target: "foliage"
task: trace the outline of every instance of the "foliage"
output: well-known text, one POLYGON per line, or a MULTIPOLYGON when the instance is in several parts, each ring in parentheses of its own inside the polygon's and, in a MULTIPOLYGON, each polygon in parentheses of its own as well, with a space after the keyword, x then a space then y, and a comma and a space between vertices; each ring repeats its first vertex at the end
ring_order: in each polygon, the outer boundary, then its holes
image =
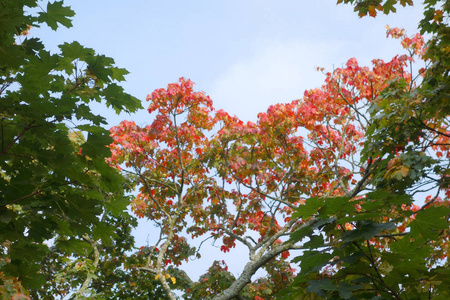
MULTIPOLYGON (((92 112, 88 104, 94 101, 101 102, 119 112, 133 112, 140 107, 139 100, 123 92, 118 82, 123 80, 128 71, 114 66, 114 60, 74 42, 61 44, 58 53, 50 53, 38 38, 27 38, 28 31, 45 24, 55 30, 60 26, 70 27, 74 12, 61 1, 49 2, 44 11, 37 0, 7 0, 0 3, 0 168, 0 272, 2 281, 0 291, 2 298, 11 296, 27 298, 28 290, 32 289, 34 294, 46 293, 40 288, 56 283, 48 268, 76 263, 67 261, 68 257, 86 256, 83 268, 95 268, 96 245, 121 247, 120 242, 112 240, 119 235, 115 227, 120 219, 124 227, 130 227, 134 221, 124 210, 130 201, 124 194, 125 181, 122 176, 105 162, 105 158, 111 154, 106 146, 111 142, 108 131, 103 128, 106 123, 105 118, 92 112), (43 270, 40 262, 44 259, 43 270)), ((81 286, 92 281, 89 271, 68 284, 81 286)))
MULTIPOLYGON (((420 23, 421 32, 433 34, 427 45, 419 34, 410 37, 406 36, 404 30, 388 28, 388 36, 399 39, 409 55, 400 57, 412 65, 414 61, 423 59, 426 67, 419 70, 417 77, 407 74, 390 81, 378 96, 373 98, 369 107, 361 161, 367 161, 371 167, 365 171, 364 176, 369 193, 353 192, 349 198, 312 198, 307 200, 304 208, 297 210, 296 216, 316 218, 318 224, 295 232, 290 238, 295 241, 310 239, 305 245, 303 255, 293 260, 300 262, 301 270, 290 289, 283 294, 290 299, 382 299, 386 298, 403 299, 447 299, 450 295, 450 275, 448 266, 449 244, 449 165, 450 151, 448 63, 448 22, 449 7, 447 2, 425 1, 424 19, 420 23), (436 6, 443 5, 439 10, 436 6)), ((376 10, 395 11, 393 7, 398 1, 344 1, 339 2, 352 3, 362 17, 368 12, 372 16, 376 16, 376 10)), ((413 1, 399 1, 403 6, 413 1)))
MULTIPOLYGON (((42 270, 48 280, 40 290, 32 291, 31 296, 36 299, 52 299, 56 296, 67 297, 71 295, 71 299, 149 299, 165 299, 165 294, 159 282, 133 266, 145 261, 150 250, 148 247, 142 247, 134 253, 130 253, 134 247, 134 241, 129 222, 126 218, 116 218, 106 217, 101 221, 105 228, 110 225, 115 228, 113 235, 114 244, 105 245, 99 241, 93 245, 94 251, 88 253, 85 245, 78 248, 76 252, 71 253, 66 249, 54 248, 44 260, 42 270), (86 283, 87 277, 91 278, 90 282, 86 283), (85 283, 84 289, 79 288, 85 283), (73 291, 77 291, 76 295, 73 291)), ((176 283, 184 289, 190 285, 184 272, 174 268, 170 268, 169 273, 176 279, 176 283)))
MULTIPOLYGON (((448 115, 450 110, 449 97, 449 93, 450 51, 450 29, 449 25, 450 9, 450 5, 449 1, 428 0, 423 1, 424 9, 423 18, 418 25, 421 34, 431 34, 425 53, 423 53, 423 57, 429 64, 422 82, 418 90, 426 100, 418 108, 425 111, 420 117, 424 120, 432 120, 435 114, 448 115)), ((413 5, 413 0, 338 0, 338 3, 346 3, 354 5, 354 10, 362 17, 369 13, 372 17, 376 17, 378 11, 382 11, 387 14, 397 11, 395 7, 398 3, 403 6, 409 5, 413 5)), ((426 124, 416 124, 415 127, 421 127, 427 131, 426 124)), ((410 42, 405 40, 406 43, 410 42)))
MULTIPOLYGON (((354 5, 354 9, 360 17, 366 16, 368 13, 371 17, 375 17, 379 11, 381 11, 386 14, 388 14, 392 12, 396 12, 396 5, 399 4, 404 7, 407 5, 413 5, 413 0, 338 0, 337 2, 338 4, 343 3, 349 3, 354 5)), ((430 2, 435 2, 437 1, 431 0, 430 2)))
MULTIPOLYGON (((315 263, 321 267, 334 257, 330 253, 332 247, 343 251, 340 243, 328 243, 327 239, 362 225, 362 230, 352 230, 345 234, 344 244, 352 245, 353 241, 368 240, 379 234, 388 234, 402 222, 406 211, 410 212, 411 202, 410 197, 400 197, 390 205, 391 195, 368 194, 377 178, 370 175, 386 161, 379 157, 360 160, 360 154, 365 142, 364 135, 372 123, 367 112, 393 81, 410 82, 412 78, 406 70, 410 58, 404 55, 395 57, 390 61, 374 60, 372 69, 360 67, 355 59, 350 59, 345 67, 326 74, 325 84, 319 89, 306 91, 302 100, 270 106, 267 113, 259 113, 257 123, 245 123, 221 110, 215 111, 208 96, 201 92, 194 92, 192 82, 183 78, 164 89, 158 89, 148 96, 150 113, 156 112, 150 125, 141 128, 131 121, 125 121, 110 130, 113 138, 111 163, 119 168, 125 162, 124 173, 133 175, 141 191, 133 201, 133 209, 138 216, 150 219, 160 227, 161 237, 153 247, 160 249, 157 257, 150 256, 147 262, 139 267, 159 279, 169 298, 174 299, 167 276, 167 266, 181 264, 191 256, 200 257, 199 249, 194 249, 183 234, 221 241, 221 251, 230 252, 238 242, 247 248, 249 259, 240 276, 235 278, 218 262, 188 291, 186 296, 219 299, 231 299, 235 297, 273 299, 275 293, 293 280, 294 272, 288 261, 289 250, 310 249, 302 256, 311 269, 302 263, 297 282, 312 272, 319 271, 315 263), (269 275, 246 286, 258 268, 265 268, 269 275), (382 213, 371 215, 371 209, 383 209, 382 213), (352 213, 355 209, 359 216, 354 221, 352 213), (308 235, 310 240, 300 243, 308 235), (295 237, 286 240, 292 232, 295 237)), ((392 174, 388 179, 393 182, 402 181, 404 172, 400 166, 400 176, 395 172, 399 166, 392 163, 392 174)), ((428 222, 418 217, 415 222, 419 227, 428 222)))
MULTIPOLYGON (((373 60, 372 68, 359 66, 354 57, 343 67, 327 73, 323 87, 306 91, 302 99, 269 107, 266 113, 259 113, 257 123, 245 123, 221 110, 216 111, 210 98, 202 92, 195 92, 191 81, 183 78, 148 96, 151 124, 143 127, 127 120, 108 131, 102 128, 106 120, 89 109, 90 101, 101 102, 119 112, 132 112, 140 107, 139 101, 123 91, 118 82, 123 81, 127 71, 114 66, 113 60, 75 42, 59 45, 60 53, 49 53, 38 38, 26 38, 29 29, 45 24, 55 30, 60 26, 70 27, 73 11, 61 1, 50 3, 40 13, 37 0, 7 0, 0 3, 0 88, 1 104, 0 123, 1 145, 0 158, 0 297, 18 299, 63 297, 101 299, 145 298, 176 299, 174 290, 181 290, 185 299, 278 299, 282 296, 292 299, 345 299, 422 298, 447 299, 450 295, 449 246, 449 179, 450 148, 448 75, 449 69, 448 19, 450 7, 446 1, 425 0, 425 16, 419 25, 422 33, 432 34, 426 46, 421 35, 408 37, 403 30, 388 28, 388 36, 399 39, 408 52, 389 61, 373 60), (230 273, 225 261, 216 261, 196 283, 177 267, 194 258, 201 259, 201 244, 210 239, 225 253, 234 251, 238 243, 247 251, 248 261, 238 277, 230 273), (140 191, 132 201, 132 208, 137 217, 150 219, 159 228, 160 236, 154 245, 143 246, 134 254, 131 230, 137 221, 124 211, 130 199, 124 193, 135 188, 140 191), (424 60, 426 66, 415 77, 410 70, 416 60, 424 60), (266 271, 266 276, 253 278, 259 269, 266 271), (203 239, 198 247, 193 246, 192 239, 203 239), (295 272, 294 263, 299 263, 300 271, 295 272)), ((360 15, 395 12, 396 5, 413 5, 410 0, 339 0, 353 5, 360 15)))

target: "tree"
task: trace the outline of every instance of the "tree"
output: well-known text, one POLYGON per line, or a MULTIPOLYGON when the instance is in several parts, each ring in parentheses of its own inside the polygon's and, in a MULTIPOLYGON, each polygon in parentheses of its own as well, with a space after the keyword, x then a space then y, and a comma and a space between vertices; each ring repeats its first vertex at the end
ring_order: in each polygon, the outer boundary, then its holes
MULTIPOLYGON (((449 99, 449 81, 450 61, 449 57, 450 41, 450 29, 448 21, 450 12, 450 4, 448 1, 426 0, 423 1, 424 9, 423 19, 419 22, 418 27, 422 35, 427 34, 431 35, 427 45, 426 51, 423 55, 423 59, 427 60, 428 66, 424 78, 420 85, 419 91, 423 94, 426 101, 423 101, 421 109, 425 115, 420 116, 424 119, 432 119, 435 114, 441 114, 445 116, 450 112, 448 97, 449 99)), ((354 9, 360 17, 365 17, 368 12, 370 16, 376 17, 378 11, 382 11, 386 14, 395 13, 397 4, 404 6, 413 4, 413 0, 376 0, 372 1, 338 0, 337 3, 345 3, 354 5, 354 9)), ((418 127, 425 126, 421 123, 418 127)))
MULTIPOLYGON (((310 239, 303 255, 293 259, 300 262, 301 272, 285 295, 290 299, 316 298, 337 299, 381 299, 385 298, 406 299, 410 298, 445 299, 449 297, 450 287, 448 266, 449 232, 449 139, 449 96, 448 23, 449 7, 446 1, 425 1, 424 19, 419 24, 422 33, 432 33, 431 40, 425 45, 421 35, 409 37, 400 28, 388 29, 388 35, 401 40, 402 44, 409 54, 406 58, 410 63, 423 59, 426 67, 420 70, 417 76, 403 76, 391 81, 372 102, 368 109, 367 127, 361 159, 369 162, 372 166, 366 173, 366 185, 373 190, 365 195, 357 193, 343 199, 309 199, 304 208, 298 210, 297 215, 304 217, 313 216, 322 222, 321 226, 298 231, 292 235, 292 240, 299 240, 306 237, 310 239)), ((362 16, 368 14, 375 17, 378 11, 395 12, 395 3, 412 5, 412 1, 344 1, 339 1, 355 4, 355 10, 362 16)))
MULTIPOLYGON (((192 81, 183 78, 164 89, 155 90, 147 99, 150 103, 148 110, 154 116, 151 125, 141 127, 130 121, 124 121, 118 126, 111 128, 113 140, 110 163, 133 178, 140 189, 132 204, 136 216, 151 219, 160 229, 160 238, 153 246, 146 262, 135 267, 159 280, 169 299, 175 299, 171 286, 175 281, 167 271, 168 266, 183 264, 191 255, 200 258, 200 250, 193 247, 185 235, 220 241, 222 252, 230 252, 238 242, 248 249, 248 261, 239 277, 235 277, 228 272, 225 262, 216 262, 200 280, 185 291, 185 299, 275 299, 275 294, 284 289, 294 280, 294 271, 288 259, 291 250, 312 249, 303 253, 300 275, 295 278, 307 276, 332 258, 330 251, 314 250, 318 247, 328 249, 334 245, 325 244, 324 234, 329 237, 338 232, 348 232, 352 241, 368 235, 388 234, 394 227, 392 222, 373 223, 362 212, 364 231, 351 230, 354 221, 346 211, 366 209, 363 199, 384 199, 371 206, 379 205, 389 211, 384 216, 398 222, 405 209, 412 215, 410 198, 402 196, 398 208, 392 211, 386 204, 392 197, 388 194, 367 193, 373 185, 372 173, 384 160, 376 157, 359 160, 365 141, 364 136, 371 123, 368 110, 390 85, 391 81, 402 80, 409 83, 412 77, 406 70, 410 58, 405 55, 395 57, 390 61, 374 60, 372 69, 360 67, 355 59, 350 59, 345 67, 326 74, 325 84, 320 88, 305 92, 303 99, 271 106, 266 113, 259 113, 257 123, 245 123, 221 110, 215 112, 210 98, 201 92, 194 92, 192 81), (267 270, 267 277, 251 281, 252 277, 259 268, 267 270), (308 235, 310 240, 299 241, 308 235)), ((345 285, 344 291, 353 291, 345 285)), ((404 171, 400 168, 401 179, 404 171)))
MULTIPOLYGON (((125 210, 130 199, 125 194, 126 186, 123 177, 104 161, 111 154, 106 146, 112 141, 107 130, 102 127, 106 124, 105 118, 92 112, 88 104, 94 101, 101 102, 119 112, 133 112, 141 106, 139 100, 125 93, 118 84, 128 72, 114 65, 114 60, 82 46, 76 42, 61 44, 59 53, 50 53, 38 38, 27 38, 28 30, 45 24, 55 30, 60 26, 70 27, 74 12, 61 1, 49 3, 44 11, 35 0, 7 0, 0 3, 0 189, 0 294, 2 298, 28 298, 28 289, 35 295, 48 293, 41 287, 55 284, 54 267, 70 263, 69 258, 85 257, 79 266, 86 269, 72 283, 72 288, 84 290, 94 278, 89 268, 95 269, 99 257, 97 247, 115 245, 118 252, 129 249, 129 242, 115 241, 120 235, 117 223, 129 234, 129 228, 134 222, 125 210)), ((54 290, 54 296, 63 292, 54 290)))

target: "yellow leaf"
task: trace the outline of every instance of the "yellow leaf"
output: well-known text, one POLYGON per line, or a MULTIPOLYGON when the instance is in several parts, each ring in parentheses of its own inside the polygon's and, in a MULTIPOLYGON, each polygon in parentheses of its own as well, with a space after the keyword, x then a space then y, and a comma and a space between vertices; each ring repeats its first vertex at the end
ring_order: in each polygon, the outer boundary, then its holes
POLYGON ((159 280, 158 279, 160 275, 161 274, 159 274, 155 276, 155 280, 159 280))
POLYGON ((389 273, 393 270, 393 266, 386 262, 384 262, 378 267, 381 272, 385 274, 388 274, 389 273))
POLYGON ((176 282, 176 278, 174 277, 170 277, 171 280, 174 285, 176 282))
POLYGON ((409 168, 405 166, 402 166, 400 170, 402 177, 406 177, 407 176, 409 172, 409 168))

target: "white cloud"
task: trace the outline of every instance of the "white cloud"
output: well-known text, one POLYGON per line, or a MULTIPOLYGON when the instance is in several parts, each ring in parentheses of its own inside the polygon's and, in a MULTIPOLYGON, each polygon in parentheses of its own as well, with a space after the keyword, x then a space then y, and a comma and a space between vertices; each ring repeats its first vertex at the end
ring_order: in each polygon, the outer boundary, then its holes
POLYGON ((235 114, 243 120, 255 120, 258 113, 266 110, 272 104, 294 100, 302 97, 304 90, 318 87, 323 83, 324 77, 320 72, 316 72, 317 67, 331 67, 338 49, 343 47, 338 44, 333 45, 329 41, 325 44, 297 41, 286 42, 274 41, 259 42, 256 53, 248 59, 239 61, 231 65, 223 74, 219 74, 209 93, 213 100, 216 108, 221 108, 231 114, 235 114))

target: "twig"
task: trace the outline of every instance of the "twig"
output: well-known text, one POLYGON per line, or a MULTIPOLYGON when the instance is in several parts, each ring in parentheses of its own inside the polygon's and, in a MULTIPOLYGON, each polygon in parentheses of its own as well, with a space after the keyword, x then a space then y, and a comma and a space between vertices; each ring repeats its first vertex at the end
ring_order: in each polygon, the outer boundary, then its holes
MULTIPOLYGON (((94 276, 91 272, 90 269, 87 274, 87 276, 80 289, 77 291, 75 300, 76 299, 85 299, 84 294, 87 290, 94 276)), ((98 267, 99 259, 99 252, 95 241, 90 238, 87 234, 85 234, 81 237, 90 243, 93 248, 94 252, 94 259, 93 264, 96 269, 98 267)))
POLYGON ((13 140, 11 143, 1 150, 3 151, 0 152, 0 156, 4 155, 22 136, 24 133, 33 127, 32 125, 36 122, 35 121, 34 119, 32 122, 25 127, 23 129, 13 140))

